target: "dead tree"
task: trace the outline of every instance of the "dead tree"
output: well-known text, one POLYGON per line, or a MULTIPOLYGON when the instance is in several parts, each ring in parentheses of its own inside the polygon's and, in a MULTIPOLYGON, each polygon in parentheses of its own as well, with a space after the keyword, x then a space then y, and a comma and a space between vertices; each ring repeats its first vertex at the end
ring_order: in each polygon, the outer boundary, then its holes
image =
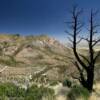
MULTIPOLYGON (((100 55, 100 50, 95 56, 95 52, 94 48, 96 45, 100 40, 100 38, 98 39, 94 39, 94 36, 97 32, 97 27, 100 26, 95 23, 95 18, 94 20, 96 13, 95 11, 95 13, 91 10, 90 16, 89 27, 88 36, 89 34, 88 38, 82 37, 79 36, 79 35, 81 32, 81 30, 83 26, 82 22, 80 20, 81 17, 80 16, 82 12, 82 11, 80 8, 79 10, 77 6, 74 7, 73 8, 73 9, 71 13, 72 20, 71 22, 67 22, 70 27, 70 32, 66 31, 68 32, 66 33, 70 35, 69 39, 72 43, 72 47, 73 51, 76 61, 75 60, 74 64, 79 72, 80 76, 79 74, 80 77, 76 78, 75 76, 74 78, 78 79, 81 85, 84 87, 91 93, 93 89, 94 75, 94 70, 96 62, 96 61, 100 55), (77 50, 77 46, 79 42, 80 44, 81 40, 85 40, 88 44, 88 55, 89 57, 84 56, 83 54, 79 54, 77 50), (84 58, 85 62, 83 60, 84 58), (85 72, 86 74, 83 73, 85 72)), ((85 33, 84 33, 85 35, 87 34, 85 33)))

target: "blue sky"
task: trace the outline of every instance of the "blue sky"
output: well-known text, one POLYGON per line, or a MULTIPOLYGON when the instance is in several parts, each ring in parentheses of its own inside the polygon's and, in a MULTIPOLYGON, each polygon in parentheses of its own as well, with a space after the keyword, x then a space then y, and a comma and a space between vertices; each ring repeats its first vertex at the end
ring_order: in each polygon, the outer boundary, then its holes
POLYGON ((66 24, 63 22, 66 21, 69 19, 69 15, 68 11, 72 8, 72 5, 77 4, 82 8, 86 11, 85 12, 84 16, 86 16, 88 15, 88 11, 92 8, 96 9, 100 9, 100 0, 0 0, 0 33, 10 33, 14 34, 19 33, 23 35, 33 34, 34 35, 43 34, 47 34, 56 38, 60 40, 65 42, 67 37, 66 33, 64 32, 66 29, 66 24))

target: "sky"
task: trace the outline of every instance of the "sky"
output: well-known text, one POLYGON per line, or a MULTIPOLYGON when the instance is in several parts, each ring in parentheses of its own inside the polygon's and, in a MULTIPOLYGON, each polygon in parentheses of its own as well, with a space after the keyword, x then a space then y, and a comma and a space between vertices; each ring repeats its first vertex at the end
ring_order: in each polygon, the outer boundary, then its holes
POLYGON ((52 36, 57 39, 63 42, 65 42, 67 38, 67 36, 65 32, 66 28, 67 28, 65 22, 66 21, 70 18, 69 12, 73 5, 76 4, 81 8, 82 8, 86 11, 85 12, 84 16, 88 16, 88 13, 87 13, 91 8, 96 9, 100 9, 100 0, 0 0, 0 33, 5 33, 14 34, 18 33, 22 35, 32 35, 46 34, 50 36, 52 36))

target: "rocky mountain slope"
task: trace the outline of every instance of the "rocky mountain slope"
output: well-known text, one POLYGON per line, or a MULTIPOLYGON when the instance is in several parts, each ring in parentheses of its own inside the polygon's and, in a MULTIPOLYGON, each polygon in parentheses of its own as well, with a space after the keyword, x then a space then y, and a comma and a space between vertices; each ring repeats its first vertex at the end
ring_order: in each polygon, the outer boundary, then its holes
MULTIPOLYGON (((8 35, 0 34, 0 67, 1 65, 0 70, 4 69, 2 73, 3 76, 16 76, 20 75, 24 76, 27 75, 31 75, 35 72, 38 72, 44 69, 44 70, 42 73, 43 75, 45 71, 46 73, 44 74, 48 74, 49 78, 54 79, 59 79, 65 76, 63 76, 66 72, 74 71, 73 68, 74 67, 68 67, 73 65, 72 64, 70 61, 69 57, 73 56, 72 55, 71 49, 68 48, 61 44, 60 42, 53 38, 49 37, 45 35, 35 36, 21 36, 18 34, 12 35, 8 35), (7 68, 4 67, 7 66, 7 68)), ((40 73, 39 75, 41 75, 40 73)))
POLYGON ((0 50, 1 50, 0 54, 1 60, 7 59, 7 60, 11 59, 12 60, 16 60, 18 62, 31 66, 35 66, 35 67, 39 65, 41 65, 41 66, 45 64, 50 65, 59 64, 57 65, 62 64, 66 64, 67 60, 67 56, 72 53, 70 51, 70 50, 56 40, 47 36, 43 35, 39 36, 18 36, 17 34, 15 35, 0 35, 0 50))

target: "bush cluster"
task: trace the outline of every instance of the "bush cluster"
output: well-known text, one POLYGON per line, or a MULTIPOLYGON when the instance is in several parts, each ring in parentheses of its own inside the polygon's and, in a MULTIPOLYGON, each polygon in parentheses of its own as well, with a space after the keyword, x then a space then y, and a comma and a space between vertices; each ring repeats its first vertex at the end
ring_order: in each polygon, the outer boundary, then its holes
POLYGON ((42 87, 39 87, 35 85, 32 86, 26 90, 15 85, 11 83, 1 83, 0 86, 0 100, 42 100, 43 97, 51 97, 49 96, 53 97, 54 93, 55 92, 51 89, 42 87))
POLYGON ((89 93, 87 89, 81 86, 76 85, 72 87, 67 96, 68 98, 68 100, 77 100, 79 98, 83 98, 80 100, 88 100, 90 94, 89 93))

